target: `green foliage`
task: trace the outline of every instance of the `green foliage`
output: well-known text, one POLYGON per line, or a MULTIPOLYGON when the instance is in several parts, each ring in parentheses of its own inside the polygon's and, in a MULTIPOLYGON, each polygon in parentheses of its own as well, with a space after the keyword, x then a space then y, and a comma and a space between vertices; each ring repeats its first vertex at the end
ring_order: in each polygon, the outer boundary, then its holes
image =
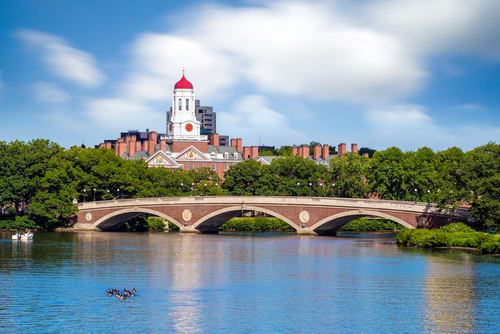
POLYGON ((366 147, 361 147, 358 151, 358 152, 360 155, 364 155, 366 153, 368 154, 369 158, 373 157, 373 156, 376 151, 375 149, 371 149, 366 147))
POLYGON ((454 223, 435 230, 422 229, 406 230, 400 231, 397 236, 397 241, 399 245, 412 246, 427 248, 440 247, 464 247, 475 248, 486 254, 500 254, 500 235, 494 235, 476 231, 462 223, 454 223))
POLYGON ((292 146, 282 146, 276 151, 276 155, 281 156, 291 156, 292 154, 292 146))
POLYGON ((328 186, 331 190, 328 194, 337 197, 360 198, 365 198, 369 190, 369 187, 365 177, 368 165, 368 160, 367 158, 354 153, 346 153, 345 155, 329 160, 330 168, 328 172, 328 186))
POLYGON ((348 232, 364 232, 387 231, 394 231, 402 229, 406 227, 392 221, 386 219, 370 218, 359 218, 348 223, 340 228, 339 231, 348 232))
POLYGON ((470 212, 477 220, 479 229, 486 230, 492 229, 497 231, 500 230, 500 144, 490 143, 489 144, 478 147, 466 153, 464 159, 462 166, 463 170, 463 178, 468 190, 470 191, 469 198, 472 204, 470 212))
MULTIPOLYGON (((283 146, 277 152, 280 157, 273 160, 271 164, 264 166, 252 159, 231 166, 225 175, 225 182, 221 181, 213 170, 206 168, 187 171, 164 168, 149 168, 143 160, 126 160, 116 156, 113 151, 106 148, 90 149, 75 147, 66 150, 47 140, 38 139, 28 142, 15 141, 10 143, 0 142, 0 204, 14 215, 27 215, 39 228, 49 230, 59 226, 71 226, 70 220, 77 210, 74 200, 78 202, 122 198, 212 195, 327 196, 365 198, 374 193, 380 198, 387 199, 438 203, 444 210, 451 210, 466 202, 471 204, 470 213, 476 220, 475 229, 500 231, 500 145, 495 143, 484 145, 465 153, 456 146, 437 153, 426 147, 414 151, 404 152, 395 147, 375 152, 370 160, 352 152, 329 160, 329 166, 319 165, 311 160, 291 155, 291 146, 283 146), (27 206, 26 212, 20 211, 27 206)), ((320 143, 311 142, 310 147, 320 143)))
POLYGON ((270 150, 262 150, 259 154, 259 156, 272 156, 276 155, 274 151, 270 150))
POLYGON ((176 232, 180 230, 180 228, 176 225, 175 224, 168 221, 167 224, 168 222, 168 227, 169 231, 174 232, 176 232))
POLYGON ((242 217, 240 218, 234 218, 230 220, 224 224, 219 228, 219 231, 227 231, 250 232, 293 232, 296 230, 285 222, 277 218, 265 217, 242 217))
POLYGON ((149 231, 159 232, 163 232, 165 228, 165 223, 166 223, 164 219, 159 217, 148 217, 147 220, 148 227, 149 231))
POLYGON ((0 220, 0 229, 27 229, 25 228, 33 229, 37 229, 38 227, 34 221, 28 218, 30 217, 27 216, 15 216, 15 218, 13 219, 8 219, 0 220))

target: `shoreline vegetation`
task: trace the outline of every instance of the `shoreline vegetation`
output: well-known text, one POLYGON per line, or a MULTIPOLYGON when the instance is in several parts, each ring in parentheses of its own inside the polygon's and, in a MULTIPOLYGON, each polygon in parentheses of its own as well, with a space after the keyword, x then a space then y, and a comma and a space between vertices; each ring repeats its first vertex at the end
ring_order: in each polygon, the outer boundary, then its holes
POLYGON ((403 246, 434 249, 455 249, 472 250, 480 252, 484 254, 500 255, 500 234, 494 234, 476 231, 462 223, 453 223, 434 230, 422 229, 409 229, 401 230, 397 235, 396 240, 398 244, 403 246))

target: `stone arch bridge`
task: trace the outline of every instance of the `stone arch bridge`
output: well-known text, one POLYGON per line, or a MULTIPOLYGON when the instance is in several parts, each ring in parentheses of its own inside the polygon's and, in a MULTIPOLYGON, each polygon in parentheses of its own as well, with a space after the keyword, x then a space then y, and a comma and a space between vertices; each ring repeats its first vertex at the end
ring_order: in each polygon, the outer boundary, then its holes
POLYGON ((212 197, 182 197, 125 199, 79 203, 74 228, 79 229, 110 230, 130 219, 143 214, 148 214, 161 217, 166 219, 179 227, 181 232, 217 232, 219 227, 227 221, 246 212, 253 211, 262 212, 283 220, 294 228, 298 234, 329 234, 335 231, 350 221, 362 217, 380 217, 388 219, 410 228, 416 228, 421 227, 432 228, 458 221, 466 222, 469 218, 468 210, 463 208, 451 213, 442 212, 435 204, 382 200, 304 197, 222 196, 212 197))

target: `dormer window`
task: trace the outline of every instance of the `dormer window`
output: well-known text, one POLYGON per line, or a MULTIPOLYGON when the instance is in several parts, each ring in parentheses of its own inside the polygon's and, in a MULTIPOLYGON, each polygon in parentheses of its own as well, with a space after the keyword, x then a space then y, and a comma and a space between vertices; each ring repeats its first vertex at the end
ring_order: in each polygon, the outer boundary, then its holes
POLYGON ((228 152, 224 152, 224 159, 228 159, 229 157, 229 156, 228 152))
POLYGON ((236 152, 234 153, 233 154, 234 159, 238 159, 238 153, 236 152))

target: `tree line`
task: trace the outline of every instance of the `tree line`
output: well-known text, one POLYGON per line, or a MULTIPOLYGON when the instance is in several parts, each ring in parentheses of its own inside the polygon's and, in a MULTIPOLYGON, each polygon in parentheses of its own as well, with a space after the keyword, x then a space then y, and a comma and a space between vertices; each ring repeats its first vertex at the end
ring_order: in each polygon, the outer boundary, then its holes
POLYGON ((38 139, 28 142, 16 141, 8 143, 0 141, 0 201, 4 212, 27 224, 31 223, 42 229, 49 229, 59 226, 68 226, 77 209, 75 202, 124 198, 203 195, 317 196, 359 198, 375 198, 410 201, 434 202, 444 207, 455 207, 463 203, 470 203, 470 212, 477 220, 478 228, 498 230, 500 223, 500 144, 490 143, 465 152, 455 146, 437 153, 426 147, 413 151, 404 152, 396 147, 374 152, 372 159, 352 153, 330 159, 327 165, 320 165, 311 160, 295 156, 276 157, 269 165, 263 165, 254 160, 247 160, 230 167, 223 182, 210 168, 186 171, 163 168, 148 168, 143 160, 126 160, 116 156, 113 151, 105 148, 86 148, 74 147, 67 149, 47 140, 38 139))

